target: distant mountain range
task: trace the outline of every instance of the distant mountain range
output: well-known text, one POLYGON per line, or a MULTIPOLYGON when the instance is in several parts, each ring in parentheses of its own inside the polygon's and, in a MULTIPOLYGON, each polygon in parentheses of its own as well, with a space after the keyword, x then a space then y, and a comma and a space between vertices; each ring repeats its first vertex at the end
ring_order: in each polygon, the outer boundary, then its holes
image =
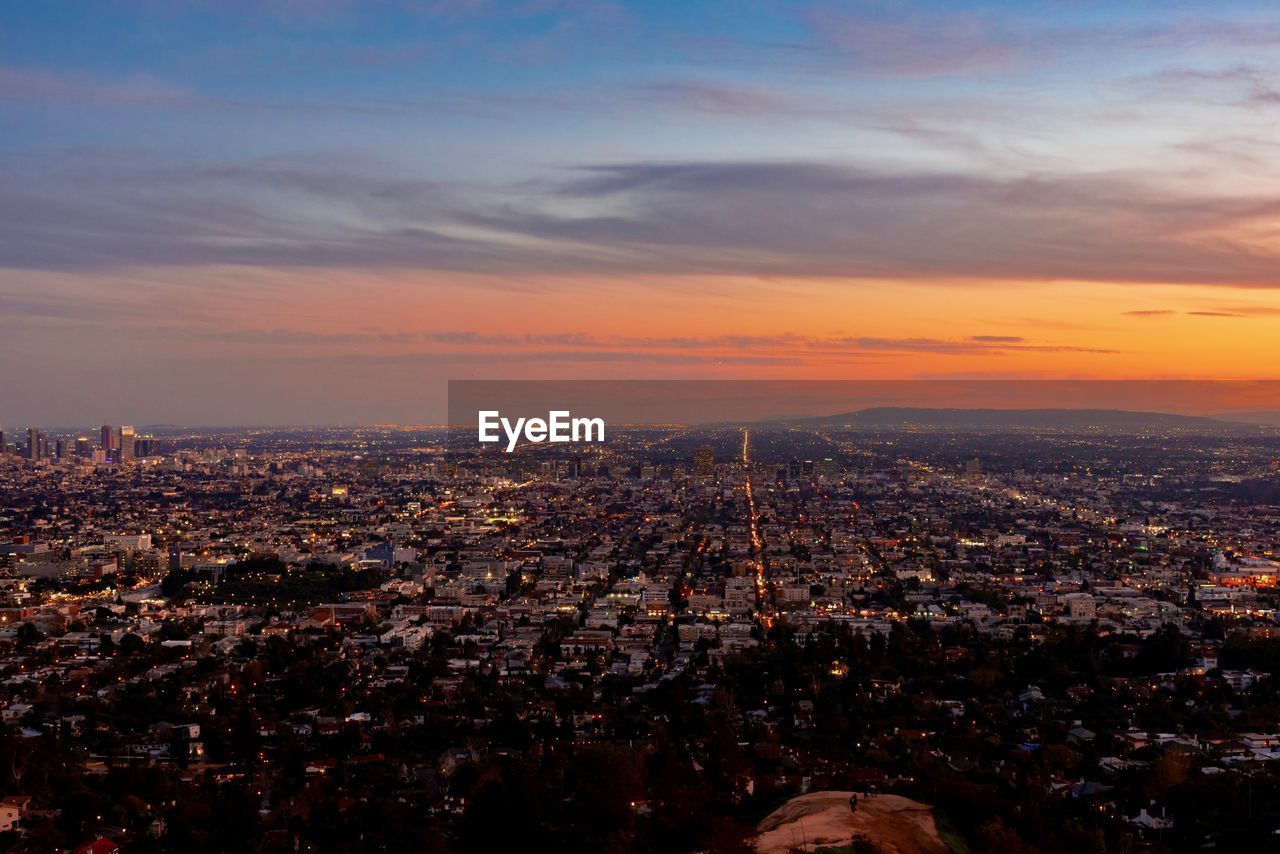
MULTIPOLYGON (((1165 429, 1221 431, 1253 430, 1262 425, 1280 425, 1280 413, 1270 413, 1276 420, 1247 419, 1236 415, 1219 417, 1191 416, 1168 413, 1103 409, 1039 408, 1030 409, 873 407, 865 409, 823 416, 789 419, 774 419, 760 424, 800 427, 896 428, 905 427, 938 428, 1083 430, 1089 429, 1112 430, 1127 432, 1165 429)), ((1267 413, 1244 413, 1259 416, 1267 413)))
POLYGON ((1215 414, 1211 417, 1224 421, 1239 423, 1263 425, 1280 427, 1280 410, 1264 410, 1260 411, 1223 413, 1215 414))

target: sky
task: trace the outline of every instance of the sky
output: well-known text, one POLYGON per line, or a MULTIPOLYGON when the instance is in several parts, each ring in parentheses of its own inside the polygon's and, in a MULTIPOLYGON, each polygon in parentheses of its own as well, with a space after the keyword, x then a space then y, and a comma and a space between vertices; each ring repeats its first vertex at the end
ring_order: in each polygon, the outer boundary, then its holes
POLYGON ((541 0, 21 0, 0 5, 0 424, 349 424, 442 421, 448 379, 1260 379, 1280 376, 1280 19, 1270 4, 1155 2, 602 2, 541 0))

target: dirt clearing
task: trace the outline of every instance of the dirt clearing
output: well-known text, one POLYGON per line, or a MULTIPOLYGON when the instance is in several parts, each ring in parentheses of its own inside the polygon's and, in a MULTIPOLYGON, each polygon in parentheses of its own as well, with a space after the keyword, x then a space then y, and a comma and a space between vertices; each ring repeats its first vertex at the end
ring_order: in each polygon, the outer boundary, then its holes
POLYGON ((853 792, 828 791, 805 794, 792 799, 764 819, 757 828, 760 834, 755 843, 759 854, 782 854, 794 850, 812 851, 820 846, 846 846, 855 834, 861 834, 880 850, 889 854, 946 854, 950 850, 939 837, 930 806, 907 798, 893 795, 874 795, 859 799, 856 811, 850 811, 849 799, 853 792))

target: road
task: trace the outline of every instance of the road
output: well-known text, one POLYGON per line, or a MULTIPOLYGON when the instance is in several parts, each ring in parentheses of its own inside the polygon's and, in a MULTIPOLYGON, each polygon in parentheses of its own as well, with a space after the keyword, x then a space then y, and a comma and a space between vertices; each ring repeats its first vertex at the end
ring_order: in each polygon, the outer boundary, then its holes
POLYGON ((763 542, 759 528, 759 517, 754 497, 750 459, 750 441, 749 430, 744 429, 741 456, 745 480, 745 490, 748 508, 748 520, 751 543, 752 565, 756 578, 757 608, 763 626, 766 630, 771 627, 776 617, 776 597, 774 588, 767 574, 767 565, 763 549, 763 542))

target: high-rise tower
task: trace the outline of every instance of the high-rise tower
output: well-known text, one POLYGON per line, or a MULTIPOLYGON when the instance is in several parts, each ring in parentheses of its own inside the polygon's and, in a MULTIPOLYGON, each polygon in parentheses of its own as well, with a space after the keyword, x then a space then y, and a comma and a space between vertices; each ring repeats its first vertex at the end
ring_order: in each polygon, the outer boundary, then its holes
POLYGON ((110 462, 118 461, 118 455, 116 452, 119 446, 114 428, 109 425, 104 424, 101 428, 101 448, 104 453, 105 459, 110 462))
POLYGON ((135 432, 133 426, 125 425, 120 428, 119 462, 128 462, 133 460, 135 456, 135 432))

